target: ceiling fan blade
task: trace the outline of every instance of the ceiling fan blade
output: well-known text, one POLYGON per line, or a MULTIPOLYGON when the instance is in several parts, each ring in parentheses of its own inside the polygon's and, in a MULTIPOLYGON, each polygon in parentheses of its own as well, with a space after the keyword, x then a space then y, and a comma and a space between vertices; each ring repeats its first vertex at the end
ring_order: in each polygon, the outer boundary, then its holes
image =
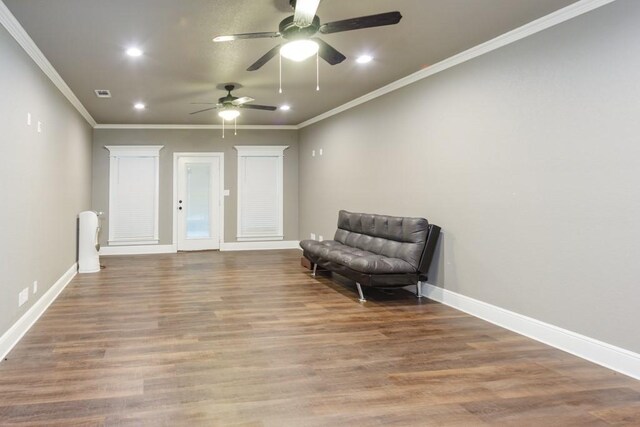
POLYGON ((282 36, 279 32, 257 32, 255 33, 247 33, 228 35, 224 35, 218 36, 213 39, 214 42, 223 42, 244 39, 269 38, 274 38, 282 36))
POLYGON ((247 71, 253 71, 257 70, 267 63, 270 60, 279 52, 280 46, 281 45, 276 46, 270 50, 247 69, 247 71))
POLYGON ((205 102, 192 102, 189 104, 194 105, 219 105, 219 103, 205 102))
POLYGON ((237 106, 240 105, 250 102, 254 101, 254 99, 250 97, 246 97, 246 96, 234 100, 233 99, 232 104, 237 106))
POLYGON ((299 27, 303 28, 308 27, 312 23, 315 16, 321 0, 297 0, 296 3, 294 15, 294 24, 299 27))
POLYGON ((190 113, 190 115, 191 115, 207 111, 216 109, 219 107, 210 107, 212 108, 208 108, 197 111, 190 113))
POLYGON ((346 59, 345 56, 330 45, 322 40, 318 38, 313 38, 312 40, 316 41, 319 45, 318 55, 324 60, 331 65, 335 65, 340 63, 346 59))
POLYGON ((402 17, 399 11, 391 12, 374 15, 358 17, 334 22, 326 23, 321 26, 319 30, 322 34, 327 34, 361 29, 375 27, 398 24, 402 17))
POLYGON ((241 105, 241 108, 246 109, 266 110, 270 111, 274 111, 278 108, 274 106, 270 106, 251 104, 247 104, 245 105, 241 105))

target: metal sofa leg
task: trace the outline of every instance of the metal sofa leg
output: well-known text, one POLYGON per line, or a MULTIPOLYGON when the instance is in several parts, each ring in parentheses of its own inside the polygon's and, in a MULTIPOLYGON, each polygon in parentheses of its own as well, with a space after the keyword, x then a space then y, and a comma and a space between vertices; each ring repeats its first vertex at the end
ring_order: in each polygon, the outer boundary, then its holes
POLYGON ((417 298, 421 298, 423 296, 422 293, 422 284, 419 280, 416 285, 416 296, 417 298))
POLYGON ((315 263, 314 263, 312 275, 312 277, 316 277, 317 264, 315 263))
POLYGON ((366 302, 366 300, 363 293, 360 283, 356 282, 356 284, 359 294, 359 301, 362 302, 366 302))

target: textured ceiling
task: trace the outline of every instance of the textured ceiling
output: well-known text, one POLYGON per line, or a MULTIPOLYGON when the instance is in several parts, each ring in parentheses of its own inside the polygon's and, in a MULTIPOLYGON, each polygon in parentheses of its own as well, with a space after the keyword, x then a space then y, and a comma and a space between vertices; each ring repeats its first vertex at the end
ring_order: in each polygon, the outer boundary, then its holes
POLYGON ((347 61, 334 66, 320 62, 320 92, 315 91, 315 59, 298 64, 283 60, 283 94, 278 93, 278 57, 257 71, 247 73, 246 68, 277 43, 274 39, 241 40, 227 43, 212 43, 212 36, 232 33, 277 31, 278 22, 291 14, 286 0, 3 0, 7 6, 98 123, 103 124, 218 124, 220 120, 214 112, 188 115, 202 107, 189 104, 193 102, 214 102, 225 93, 218 87, 231 81, 242 86, 234 95, 254 97, 258 104, 275 105, 290 104, 289 112, 243 111, 237 124, 295 125, 421 69, 575 2, 566 0, 323 0, 317 13, 323 22, 397 10, 404 16, 398 25, 367 29, 321 36, 348 57, 347 61), (132 44, 141 47, 146 53, 137 60, 126 56, 123 51, 132 44), (355 56, 367 52, 376 58, 367 65, 356 64, 355 56), (110 89, 113 95, 112 99, 97 99, 93 89, 110 89), (140 100, 148 104, 148 109, 140 112, 132 108, 133 103, 140 100))

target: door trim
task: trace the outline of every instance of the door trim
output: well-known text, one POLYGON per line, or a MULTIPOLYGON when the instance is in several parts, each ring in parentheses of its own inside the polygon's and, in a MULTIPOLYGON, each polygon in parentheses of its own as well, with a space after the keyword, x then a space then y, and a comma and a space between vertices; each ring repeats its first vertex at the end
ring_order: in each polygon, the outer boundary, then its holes
POLYGON ((172 246, 177 253, 178 247, 178 219, 176 207, 178 203, 178 162, 180 157, 218 157, 220 164, 219 188, 220 200, 220 219, 219 224, 220 248, 224 240, 224 211, 225 206, 224 183, 224 153, 220 152, 173 152, 173 185, 172 208, 172 224, 173 230, 172 237, 173 241, 172 246))

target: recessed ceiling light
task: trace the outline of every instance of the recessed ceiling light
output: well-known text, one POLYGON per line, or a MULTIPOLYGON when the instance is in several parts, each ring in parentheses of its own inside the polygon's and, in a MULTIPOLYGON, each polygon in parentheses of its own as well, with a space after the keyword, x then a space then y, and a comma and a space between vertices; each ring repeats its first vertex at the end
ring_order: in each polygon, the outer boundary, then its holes
POLYGON ((126 50, 126 54, 132 57, 138 57, 142 55, 143 53, 144 52, 140 49, 135 47, 131 47, 126 50))
POLYGON ((371 62, 373 59, 373 57, 365 54, 358 57, 356 60, 357 63, 364 64, 371 62))
POLYGON ((288 111, 292 108, 288 105, 282 105, 281 107, 280 105, 280 110, 284 111, 288 111))
POLYGON ((147 106, 143 103, 136 103, 135 105, 134 103, 134 108, 138 110, 144 110, 146 107, 147 106))

